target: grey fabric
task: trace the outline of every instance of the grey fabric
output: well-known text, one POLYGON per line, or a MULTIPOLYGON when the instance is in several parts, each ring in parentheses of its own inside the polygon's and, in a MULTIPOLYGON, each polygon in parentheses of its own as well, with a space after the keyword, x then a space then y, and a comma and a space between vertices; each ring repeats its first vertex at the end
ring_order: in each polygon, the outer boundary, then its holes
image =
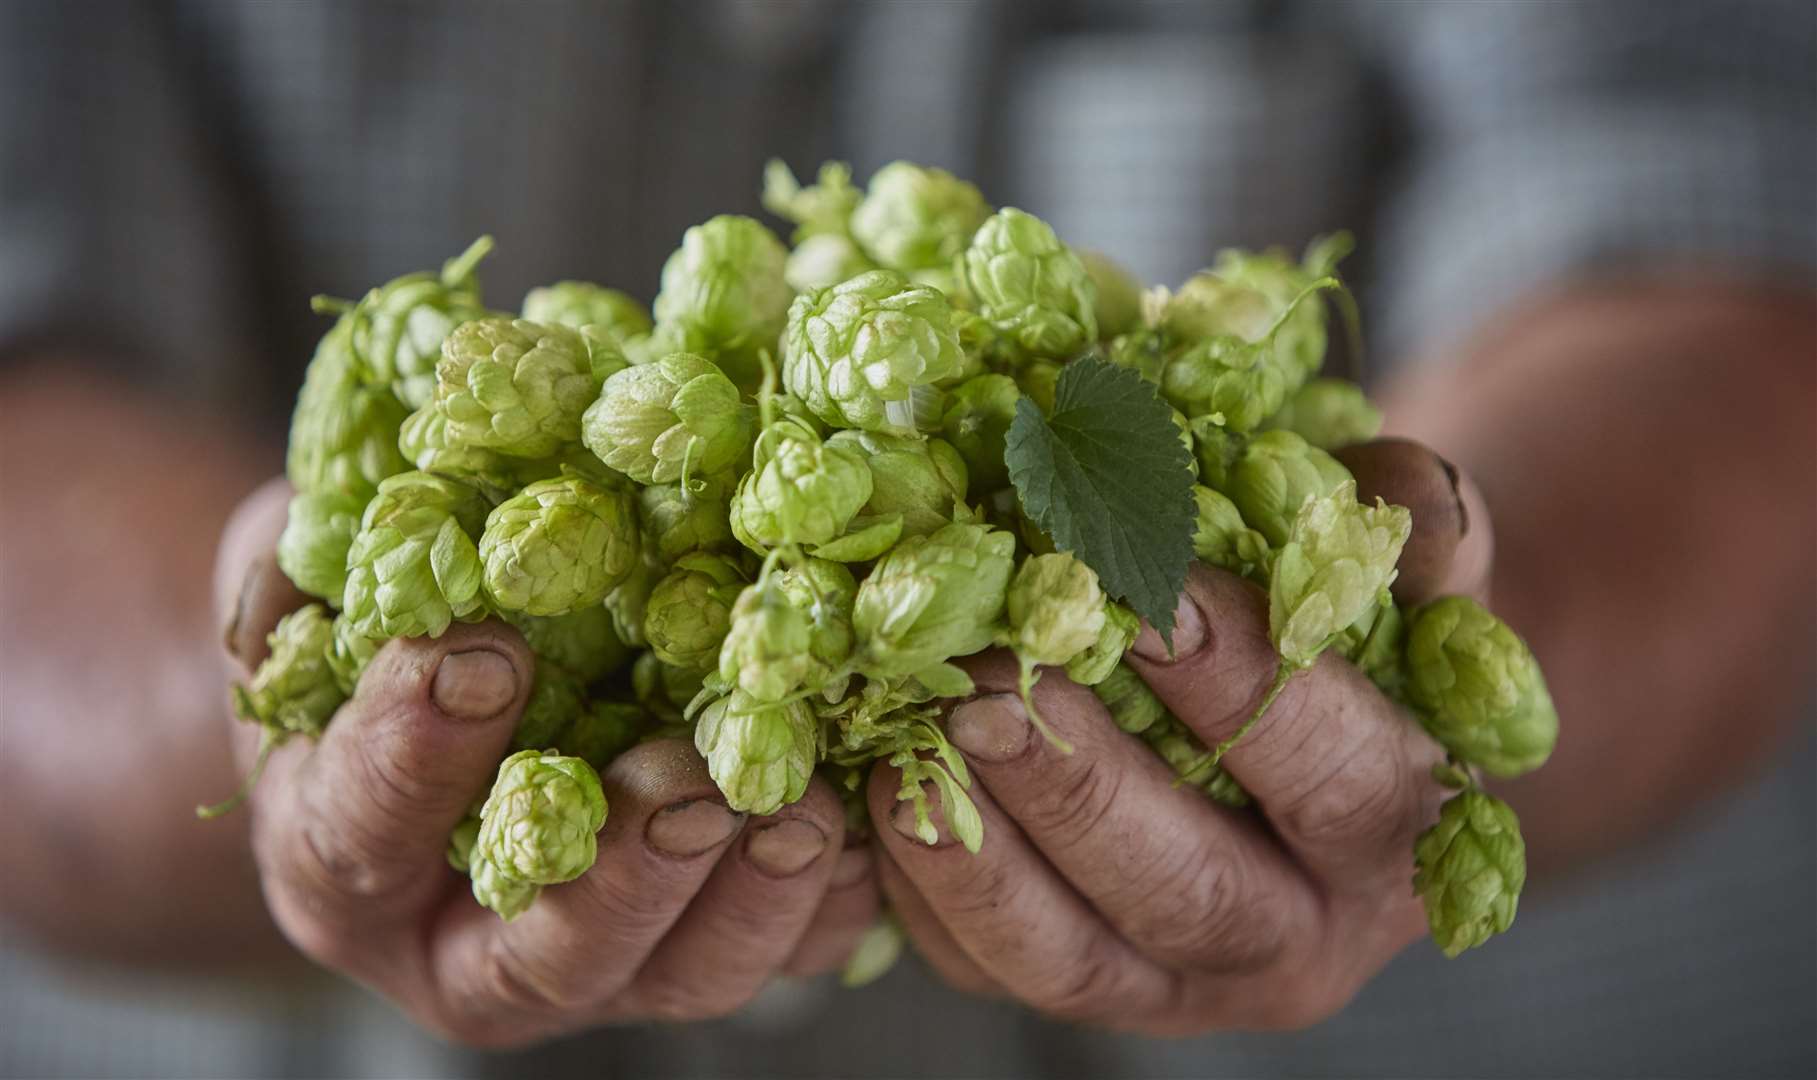
MULTIPOLYGON (((661 262, 687 225, 719 210, 755 212, 762 160, 780 153, 801 172, 834 155, 867 171, 897 155, 953 168, 1157 281, 1178 281, 1223 245, 1291 244, 1342 225, 1362 234, 1357 265, 1378 355, 1406 355, 1447 339, 1546 280, 1681 260, 1806 281, 1817 263, 1817 20, 1809 3, 1386 4, 1197 3, 580 3, 77 4, 0 0, 0 355, 80 346, 153 384, 282 418, 321 323, 307 312, 311 292, 351 295, 386 276, 435 265, 485 230, 501 241, 483 273, 491 302, 509 307, 540 280, 590 277, 650 298, 661 262)), ((10 943, 0 959, 0 1075, 1774 1076, 1817 1070, 1810 1004, 1817 1000, 1817 745, 1807 741, 1749 794, 1698 810, 1688 828, 1525 907, 1513 936, 1453 964, 1414 948, 1339 1018, 1311 1033, 1157 1042, 1083 1033, 942 991, 912 965, 863 993, 785 988, 737 1019, 701 1028, 610 1031, 530 1055, 483 1059, 433 1046, 379 1002, 341 987, 278 994, 73 974, 10 943)))

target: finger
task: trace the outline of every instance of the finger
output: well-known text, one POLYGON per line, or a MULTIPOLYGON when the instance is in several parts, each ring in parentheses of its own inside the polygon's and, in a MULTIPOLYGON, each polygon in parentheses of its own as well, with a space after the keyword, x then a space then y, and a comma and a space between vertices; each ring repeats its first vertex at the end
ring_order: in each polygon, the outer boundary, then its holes
POLYGON ((961 992, 990 997, 1008 996, 1002 985, 992 978, 961 948, 905 873, 886 856, 878 860, 878 879, 892 909, 916 951, 943 980, 961 992))
POLYGON ((1065 754, 1034 730, 1015 688, 1018 668, 1010 655, 997 650, 966 663, 980 693, 951 710, 946 729, 991 797, 1054 868, 1131 943, 1156 962, 1186 970, 1230 972, 1257 971, 1278 959, 1287 941, 1315 934, 1320 922, 1319 897, 1311 882, 1250 815, 1233 813, 1211 802, 1198 788, 1177 785, 1172 769, 1144 744, 1120 731, 1096 695, 1056 671, 1045 672, 1031 696, 1044 722, 1075 749, 1065 754))
POLYGON ((729 810, 701 759, 690 743, 672 739, 642 743, 614 759, 601 776, 609 807, 593 867, 572 882, 545 889, 525 913, 508 924, 464 896, 451 902, 433 936, 432 957, 445 1011, 461 1029, 511 1028, 520 1018, 559 1019, 570 1025, 609 1019, 612 999, 623 991, 698 894, 742 826, 744 817, 729 810))
POLYGON ((501 623, 455 624, 439 639, 397 639, 384 646, 367 667, 354 697, 336 714, 316 748, 285 775, 270 776, 253 792, 254 840, 274 917, 303 951, 334 968, 368 974, 395 954, 400 925, 419 917, 450 886, 444 855, 449 833, 491 783, 531 684, 532 658, 520 635, 501 623))
POLYGON ((880 909, 875 857, 867 841, 849 839, 836 860, 827 885, 827 890, 807 929, 784 966, 784 972, 791 976, 805 978, 818 976, 842 967, 866 931, 876 922, 880 909))
POLYGON ((824 780, 815 779, 801 799, 768 816, 747 821, 741 837, 722 858, 694 900, 637 975, 619 1006, 629 1015, 661 1019, 695 1019, 727 1015, 748 1002, 779 972, 804 935, 825 893, 842 845, 845 812, 838 796, 824 780))
POLYGON ((884 850, 968 957, 1015 997, 1043 1011, 1065 1018, 1117 1025, 1123 1017, 1167 1010, 1178 995, 1177 976, 1149 961, 1118 936, 1042 858, 1010 819, 978 784, 970 792, 983 823, 983 845, 975 856, 953 838, 930 791, 939 839, 931 846, 917 839, 911 805, 896 802, 901 772, 885 763, 873 771, 867 796, 884 850))
MULTIPOLYGON (((1406 873, 1406 854, 1414 837, 1435 818, 1442 790, 1430 777, 1430 768, 1444 755, 1409 716, 1377 690, 1360 671, 1335 654, 1326 654, 1313 668, 1295 675, 1255 726, 1229 751, 1222 764, 1255 797, 1276 832, 1325 885, 1367 890, 1406 873)), ((1275 676, 1278 662, 1268 635, 1267 599, 1258 588, 1233 575, 1204 567, 1193 567, 1178 611, 1174 658, 1147 628, 1126 658, 1168 707, 1210 747, 1233 735, 1257 709, 1275 676)))
POLYGON ((1397 600, 1410 606, 1449 593, 1478 594, 1486 585, 1494 541, 1487 510, 1473 482, 1424 444, 1401 438, 1386 438, 1342 448, 1333 453, 1356 479, 1358 499, 1372 504, 1377 497, 1411 510, 1413 529, 1397 566, 1400 574, 1391 589, 1397 600))
POLYGON ((285 525, 291 488, 281 476, 266 482, 238 505, 224 528, 214 570, 215 609, 221 612, 225 651, 249 672, 270 653, 266 639, 282 616, 308 603, 310 598, 295 587, 278 568, 275 555, 278 538, 285 525))

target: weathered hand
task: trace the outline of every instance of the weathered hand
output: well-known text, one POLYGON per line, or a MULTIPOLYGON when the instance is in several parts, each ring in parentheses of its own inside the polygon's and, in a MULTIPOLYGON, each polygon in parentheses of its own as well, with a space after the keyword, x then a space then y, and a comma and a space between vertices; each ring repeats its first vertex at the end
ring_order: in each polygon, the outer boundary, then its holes
MULTIPOLYGON (((915 943, 933 966, 960 988, 1008 995, 1057 1016, 1150 1033, 1306 1026, 1336 1012, 1388 959, 1426 929, 1411 885, 1413 839, 1434 821, 1446 793, 1429 775, 1443 754, 1416 722, 1341 658, 1330 654, 1292 681, 1261 722, 1224 759, 1225 768, 1255 797, 1255 811, 1233 812, 1184 785, 1145 744, 1119 731, 1095 694, 1052 671, 1032 695, 1042 716, 1076 751, 1064 755, 1033 730, 1015 693, 1017 665, 996 652, 968 662, 979 692, 950 710, 948 732, 974 769, 973 797, 984 820, 984 848, 972 857, 945 832, 931 848, 915 839, 913 817, 895 803, 897 773, 886 767, 874 774, 869 800, 879 828, 882 885, 915 943)), ((1227 737, 1248 717, 1276 674, 1265 595, 1233 574, 1195 567, 1179 610, 1173 658, 1149 629, 1127 659, 1172 711, 1209 746, 1227 737)), ((1487 579, 1489 536, 1480 499, 1431 453, 1407 443, 1384 442, 1345 455, 1363 494, 1416 507, 1416 536, 1398 593, 1405 603, 1443 592, 1479 592, 1487 579)))
MULTIPOLYGON (((499 621, 454 625, 439 639, 400 639, 383 647, 318 744, 294 740, 277 750, 249 800, 253 851, 271 914, 287 937, 313 960, 372 986, 433 1031, 476 1045, 510 1045, 617 1020, 704 1018, 733 1011, 778 973, 811 974, 838 965, 876 914, 872 853, 862 847, 843 850, 844 816, 838 797, 823 781, 775 816, 749 820, 728 810, 693 746, 677 741, 646 742, 617 759, 601 776, 610 809, 593 867, 571 883, 547 889, 526 914, 507 924, 473 901, 466 878, 449 870, 444 855, 450 830, 489 787, 528 694, 533 660, 519 633, 499 621)), ((284 581, 271 554, 283 523, 288 487, 276 481, 246 500, 226 530, 215 579, 223 597, 236 595, 227 646, 241 664, 254 665, 263 656, 265 632, 304 598, 284 581)), ((242 768, 252 759, 257 733, 236 724, 242 768)))

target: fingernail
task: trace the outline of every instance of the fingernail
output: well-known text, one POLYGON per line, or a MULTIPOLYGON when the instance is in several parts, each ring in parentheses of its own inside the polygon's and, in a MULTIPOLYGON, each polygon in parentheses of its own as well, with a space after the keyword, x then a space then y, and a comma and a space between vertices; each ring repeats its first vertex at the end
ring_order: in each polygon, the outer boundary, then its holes
POLYGON ((928 844, 926 837, 919 833, 913 803, 909 801, 900 801, 891 815, 891 826, 902 836, 916 843, 936 848, 949 846, 954 840, 945 825, 937 790, 932 785, 923 784, 923 795, 927 804, 929 820, 935 831, 934 843, 928 844))
POLYGON ((670 855, 682 857, 697 856, 724 843, 742 824, 743 816, 734 813, 723 804, 709 799, 695 799, 669 806, 652 815, 646 827, 646 841, 656 849, 670 855))
POLYGON ((515 699, 517 690, 517 674, 511 662, 501 653, 488 649, 475 649, 449 654, 440 661, 432 687, 432 699, 440 710, 456 719, 477 721, 495 717, 515 699))
POLYGON ((825 833, 811 822, 797 819, 790 819, 758 827, 749 834, 745 842, 745 855, 762 873, 772 877, 790 877, 806 869, 826 850, 828 839, 825 833))
POLYGON ((1171 655, 1161 636, 1150 626, 1144 624, 1131 650, 1140 658, 1151 663, 1171 663, 1192 655, 1203 646, 1206 636, 1205 621, 1195 602, 1188 596, 1183 595, 1176 611, 1173 633, 1173 649, 1171 655))
POLYGON ((947 719, 948 738, 968 756, 992 763, 1008 762, 1020 755, 1029 744, 1030 725, 1021 702, 1014 694, 998 693, 979 697, 957 706, 947 719))
POLYGON ((857 884, 870 874, 872 867, 872 854, 868 846, 852 846, 844 849, 838 857, 829 880, 829 889, 846 888, 857 884))
POLYGON ((1455 465, 1441 455, 1434 453, 1448 481, 1458 517, 1460 538, 1468 535, 1470 526, 1469 515, 1466 502, 1461 489, 1459 472, 1455 465))

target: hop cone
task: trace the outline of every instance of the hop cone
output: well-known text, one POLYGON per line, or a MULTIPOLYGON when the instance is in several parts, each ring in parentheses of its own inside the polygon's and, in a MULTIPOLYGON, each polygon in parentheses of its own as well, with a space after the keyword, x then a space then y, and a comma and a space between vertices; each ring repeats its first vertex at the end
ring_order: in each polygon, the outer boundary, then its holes
POLYGON ((1332 457, 1289 431, 1268 431, 1251 438, 1230 470, 1227 485, 1221 487, 1208 469, 1207 483, 1224 491, 1248 525, 1277 547, 1285 543, 1297 514, 1308 499, 1326 496, 1351 479, 1349 471, 1332 457))
POLYGON ((652 327, 650 315, 640 303, 621 291, 582 281, 562 281, 533 289, 524 298, 521 317, 531 322, 567 326, 577 330, 589 326, 597 327, 618 341, 649 332, 652 327))
POLYGON ((767 815, 801 798, 811 778, 820 748, 819 721, 804 703, 764 704, 737 689, 704 708, 695 731, 695 746, 707 761, 709 772, 734 811, 767 815))
POLYGON ((822 420, 836 427, 912 433, 915 427, 911 395, 915 390, 961 374, 965 360, 953 327, 950 303, 937 289, 911 284, 897 272, 872 271, 820 291, 798 297, 789 310, 783 346, 782 378, 785 386, 822 420))
POLYGON ((1118 662, 1103 679, 1092 687, 1094 693, 1105 706, 1119 729, 1130 734, 1142 735, 1168 715, 1168 709, 1134 670, 1126 664, 1118 662))
POLYGON ((1029 556, 1022 564, 1008 587, 1006 609, 1010 629, 1009 646, 1030 664, 1064 665, 1095 645, 1105 622, 1105 599, 1095 572, 1067 552, 1029 556))
POLYGON ((651 726, 649 717, 643 707, 635 703, 615 701, 594 701, 576 715, 568 726, 557 738, 557 744, 565 754, 583 759, 602 771, 612 760, 635 744, 651 726))
POLYGON ((876 268, 849 236, 826 233, 807 237, 791 251, 785 264, 784 277, 790 288, 799 294, 825 289, 876 268))
POLYGON ((338 607, 345 589, 348 550, 358 529, 366 501, 344 491, 329 490, 312 493, 298 493, 289 502, 287 522, 277 544, 276 557, 280 569, 302 591, 338 607))
POLYGON ((1305 383, 1268 422, 1268 426, 1294 431, 1315 447, 1329 451, 1373 439, 1380 431, 1383 420, 1380 410, 1368 401, 1361 387, 1347 380, 1332 378, 1318 378, 1305 383))
POLYGON ((481 811, 482 825, 475 849, 475 858, 485 858, 503 875, 523 883, 547 885, 573 880, 592 865, 596 856, 596 835, 606 819, 607 805, 596 771, 582 759, 525 749, 506 757, 481 811))
POLYGON ((348 577, 342 605, 354 629, 370 638, 439 636, 454 619, 470 616, 481 609, 482 567, 474 539, 481 532, 489 506, 478 490, 460 482, 412 471, 385 480, 368 506, 348 555, 348 577))
POLYGON ((1254 431, 1282 408, 1289 395, 1300 386, 1298 371, 1278 355, 1271 342, 1252 343, 1233 336, 1217 336, 1193 342, 1173 355, 1162 370, 1161 390, 1168 403, 1192 418, 1209 417, 1233 432, 1254 431))
POLYGON ((639 561, 623 581, 605 596, 604 606, 611 619, 614 634, 627 645, 638 648, 648 647, 643 630, 649 595, 666 574, 665 566, 657 561, 646 544, 639 561))
POLYGON ((1408 691, 1428 731, 1454 755, 1497 776, 1514 776, 1537 768, 1548 759, 1557 739, 1558 719, 1540 668, 1525 644, 1507 625, 1469 597, 1444 597, 1420 608, 1414 615, 1407 639, 1408 691))
POLYGON ((476 900, 508 922, 516 918, 529 908, 541 891, 540 885, 520 880, 507 874, 478 847, 477 840, 470 850, 468 872, 471 878, 472 891, 476 900))
POLYGON ((1287 542, 1275 560, 1269 586, 1270 632, 1280 656, 1291 665, 1310 666, 1326 643, 1361 619, 1384 594, 1394 579, 1396 562, 1411 530, 1411 515, 1405 508, 1387 505, 1378 498, 1375 508, 1356 502, 1354 483, 1346 481, 1330 494, 1309 500, 1296 518, 1287 542))
POLYGON ((959 454, 965 463, 970 481, 981 493, 1000 490, 1009 484, 1005 455, 1007 433, 1015 417, 1016 402, 1022 395, 1013 378, 1000 374, 983 374, 961 383, 947 397, 941 427, 942 436, 959 454))
POLYGON ((405 419, 399 432, 398 445, 403 458, 418 471, 465 481, 500 498, 527 484, 559 474, 559 467, 554 458, 533 459, 514 457, 491 450, 449 441, 447 416, 432 402, 419 408, 405 419))
POLYGON ((557 737, 582 710, 585 700, 585 688, 577 677, 560 666, 538 658, 530 693, 512 738, 512 748, 516 750, 538 750, 555 746, 557 737))
POLYGON ((388 384, 394 395, 409 408, 418 408, 432 399, 435 383, 435 369, 444 340, 457 324, 489 315, 482 304, 474 272, 478 262, 492 249, 491 237, 481 237, 462 254, 448 261, 440 273, 421 272, 400 277, 371 290, 348 313, 351 345, 363 368, 382 384, 388 384))
POLYGON ((653 588, 646 605, 644 634, 651 651, 663 662, 684 668, 699 670, 713 666, 730 625, 731 609, 744 585, 743 575, 732 561, 720 555, 697 553, 680 558, 674 569, 653 588))
POLYGON ((485 588, 495 605, 503 610, 539 616, 562 615, 601 603, 609 592, 628 576, 640 557, 634 497, 627 491, 605 487, 575 474, 534 483, 492 510, 477 550, 485 568, 485 588))
POLYGON ((271 654, 259 665, 248 685, 234 688, 235 711, 244 719, 260 724, 272 740, 281 741, 293 733, 317 738, 347 696, 338 686, 327 657, 333 638, 331 614, 321 604, 310 604, 283 617, 268 638, 271 654))
POLYGON ((877 264, 902 271, 946 267, 961 253, 990 210, 977 188, 945 171, 899 161, 885 165, 870 178, 865 196, 851 214, 850 233, 877 264))
POLYGON ((446 440, 452 445, 492 450, 505 455, 526 458, 548 458, 579 439, 581 417, 600 390, 587 340, 571 328, 504 318, 487 318, 462 324, 446 340, 438 367, 435 403, 447 419, 446 440))
POLYGON ((673 353, 653 363, 627 368, 606 379, 596 402, 587 407, 581 427, 585 443, 602 461, 642 484, 670 483, 683 477, 684 467, 692 474, 716 473, 741 463, 752 439, 752 412, 741 403, 738 389, 715 364, 689 353, 673 353))
POLYGON ((1106 600, 1103 606, 1103 618, 1094 643, 1065 664, 1066 675, 1074 682, 1086 686, 1094 686, 1106 679, 1117 666, 1124 654, 1133 643, 1140 630, 1140 620, 1132 611, 1112 601, 1106 600))
POLYGON ((1440 821, 1416 840, 1414 888, 1424 902, 1432 937, 1447 956, 1453 957, 1508 929, 1514 919, 1526 875, 1525 848, 1516 815, 1504 802, 1478 790, 1466 790, 1448 800, 1442 807, 1440 821))
POLYGON ((722 476, 685 485, 678 483, 643 487, 638 493, 640 521, 644 546, 663 563, 671 563, 688 552, 732 549, 734 541, 729 518, 729 479, 722 476))
POLYGON ((1265 562, 1269 550, 1267 540, 1259 533, 1248 527, 1234 503, 1220 492, 1202 485, 1194 485, 1196 517, 1193 545, 1195 554, 1201 562, 1242 575, 1258 572, 1265 562))
POLYGON ((381 480, 408 468, 398 450, 399 431, 407 412, 388 387, 368 385, 362 378, 349 343, 350 331, 343 319, 323 338, 308 369, 291 421, 285 472, 297 493, 341 492, 361 502, 371 497, 381 480))
POLYGON ((731 506, 730 521, 735 536, 754 551, 785 543, 814 545, 837 538, 872 495, 872 476, 861 455, 851 448, 828 445, 799 420, 781 419, 767 427, 758 441, 752 470, 741 480, 731 506))
POLYGON ((522 634, 537 658, 560 666, 585 683, 592 683, 623 667, 631 657, 630 650, 616 632, 612 615, 602 606, 589 606, 566 615, 542 617, 512 614, 508 619, 522 634))
POLYGON ((361 676, 386 639, 372 637, 362 633, 346 613, 342 612, 334 617, 332 624, 332 639, 328 649, 327 660, 337 685, 344 696, 352 696, 361 676))
POLYGON ((887 518, 899 517, 902 523, 900 536, 926 535, 952 522, 955 508, 965 503, 968 479, 965 461, 949 443, 937 438, 913 438, 870 432, 846 430, 833 434, 826 446, 854 449, 867 463, 872 478, 872 494, 852 520, 851 528, 860 529, 887 518))
POLYGON ((861 670, 877 679, 907 676, 951 657, 969 655, 990 646, 1002 624, 1007 587, 1014 568, 1015 537, 977 524, 953 523, 930 535, 905 539, 883 557, 860 585, 854 605, 853 625, 861 645, 861 670))
POLYGON ((815 664, 810 652, 810 624, 807 614, 795 606, 775 583, 768 581, 746 587, 732 608, 728 631, 719 651, 718 672, 725 684, 736 686, 756 701, 775 702, 783 699, 802 686, 815 664))
POLYGON ((975 302, 977 311, 1001 334, 1032 355, 1066 359, 1096 339, 1095 288, 1084 266, 1043 221, 1014 208, 1005 208, 984 223, 964 253, 963 268, 966 289, 975 302))
POLYGON ((685 231, 681 246, 665 261, 654 309, 659 334, 668 326, 671 340, 683 348, 711 353, 735 379, 748 384, 755 381, 757 351, 774 348, 785 319, 792 293, 783 276, 787 250, 767 228, 749 217, 721 215, 685 231))
POLYGON ((1106 256, 1096 252, 1078 250, 1077 255, 1094 285, 1094 313, 1098 333, 1102 338, 1109 339, 1138 328, 1141 324, 1142 286, 1125 268, 1106 256))

